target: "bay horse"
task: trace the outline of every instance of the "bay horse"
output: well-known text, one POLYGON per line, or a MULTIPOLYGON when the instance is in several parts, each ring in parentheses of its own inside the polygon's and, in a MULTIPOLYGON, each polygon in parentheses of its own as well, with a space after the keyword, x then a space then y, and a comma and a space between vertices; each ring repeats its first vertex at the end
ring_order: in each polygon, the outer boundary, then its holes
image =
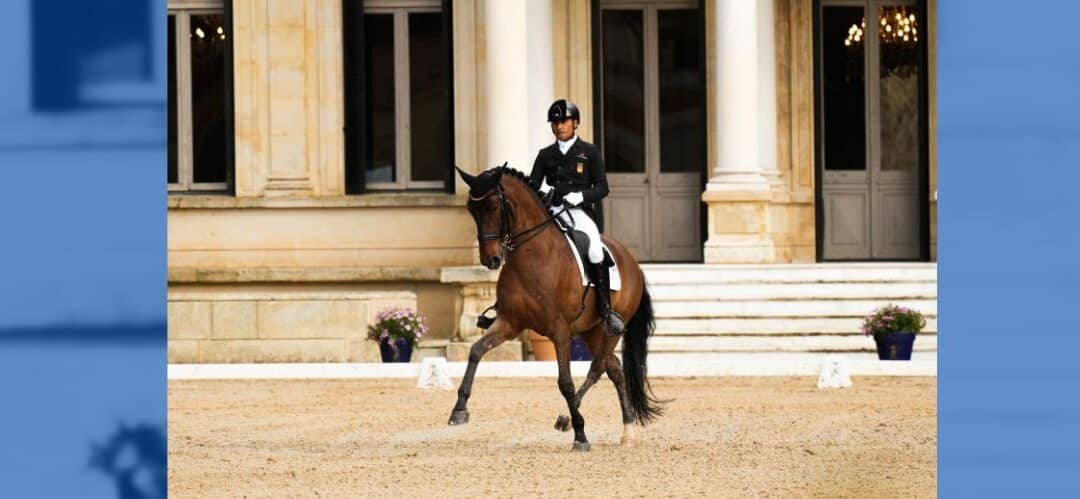
MULTIPOLYGON (((648 339, 654 329, 653 311, 643 272, 633 255, 617 240, 604 236, 603 240, 617 264, 621 279, 621 289, 612 296, 611 305, 621 316, 630 318, 624 335, 608 336, 597 310, 594 288, 584 286, 569 244, 542 200, 538 187, 532 184, 523 173, 503 165, 473 176, 458 168, 458 173, 470 189, 467 207, 477 226, 480 263, 489 269, 501 269, 496 286, 497 316, 484 335, 472 345, 467 366, 449 422, 451 426, 466 423, 469 417, 467 406, 477 365, 486 352, 529 328, 553 341, 558 365, 558 387, 567 403, 574 432, 573 451, 588 451, 590 446, 584 431, 584 420, 579 410, 581 399, 605 371, 616 388, 621 407, 623 427, 622 445, 637 442, 634 424, 645 425, 662 414, 662 402, 654 398, 647 377, 648 339), (581 336, 593 357, 586 379, 576 394, 569 364, 571 336, 574 332, 581 336), (613 352, 622 336, 623 342, 623 363, 613 352)), ((566 416, 559 416, 556 429, 567 431, 566 416)))

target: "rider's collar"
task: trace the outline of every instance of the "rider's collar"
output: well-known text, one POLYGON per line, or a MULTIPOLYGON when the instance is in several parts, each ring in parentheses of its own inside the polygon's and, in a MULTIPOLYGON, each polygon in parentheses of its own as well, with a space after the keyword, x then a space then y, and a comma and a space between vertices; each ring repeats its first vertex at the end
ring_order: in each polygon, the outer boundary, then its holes
POLYGON ((565 154, 573 145, 576 142, 577 138, 576 134, 566 141, 557 140, 557 144, 561 153, 565 154))

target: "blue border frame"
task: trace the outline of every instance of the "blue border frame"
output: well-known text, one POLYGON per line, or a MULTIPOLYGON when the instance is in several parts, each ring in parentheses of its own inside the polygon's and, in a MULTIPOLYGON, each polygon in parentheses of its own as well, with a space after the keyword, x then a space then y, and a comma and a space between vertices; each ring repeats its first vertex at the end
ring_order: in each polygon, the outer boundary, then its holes
POLYGON ((1080 348, 1076 282, 1080 275, 1078 232, 1080 168, 1080 43, 1073 24, 1080 15, 1080 3, 1061 0, 1038 2, 939 0, 938 26, 939 328, 939 483, 941 496, 1077 496, 1080 486, 1074 477, 1080 458, 1080 403, 1076 353, 1080 348))

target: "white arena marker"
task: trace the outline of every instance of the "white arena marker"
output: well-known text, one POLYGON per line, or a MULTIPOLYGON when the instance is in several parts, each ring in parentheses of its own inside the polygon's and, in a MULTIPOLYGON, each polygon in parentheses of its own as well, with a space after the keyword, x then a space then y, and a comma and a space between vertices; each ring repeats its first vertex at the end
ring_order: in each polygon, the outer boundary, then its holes
POLYGON ((847 359, 842 356, 836 355, 827 355, 823 359, 817 385, 818 389, 827 388, 844 388, 853 386, 850 376, 850 369, 847 359))
POLYGON ((448 390, 452 390, 453 386, 449 376, 446 359, 445 357, 431 357, 422 359, 418 377, 417 388, 429 389, 434 388, 448 390))

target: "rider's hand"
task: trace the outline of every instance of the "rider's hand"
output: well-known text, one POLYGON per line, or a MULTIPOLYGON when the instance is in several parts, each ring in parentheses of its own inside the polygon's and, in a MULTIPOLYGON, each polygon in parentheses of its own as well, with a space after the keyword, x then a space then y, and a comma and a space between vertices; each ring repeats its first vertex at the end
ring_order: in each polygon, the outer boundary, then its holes
POLYGON ((540 192, 544 195, 547 195, 551 190, 552 192, 552 187, 545 182, 541 183, 541 184, 539 188, 540 192))
POLYGON ((571 206, 579 206, 583 201, 583 196, 581 192, 572 192, 565 195, 563 199, 567 203, 571 206))

